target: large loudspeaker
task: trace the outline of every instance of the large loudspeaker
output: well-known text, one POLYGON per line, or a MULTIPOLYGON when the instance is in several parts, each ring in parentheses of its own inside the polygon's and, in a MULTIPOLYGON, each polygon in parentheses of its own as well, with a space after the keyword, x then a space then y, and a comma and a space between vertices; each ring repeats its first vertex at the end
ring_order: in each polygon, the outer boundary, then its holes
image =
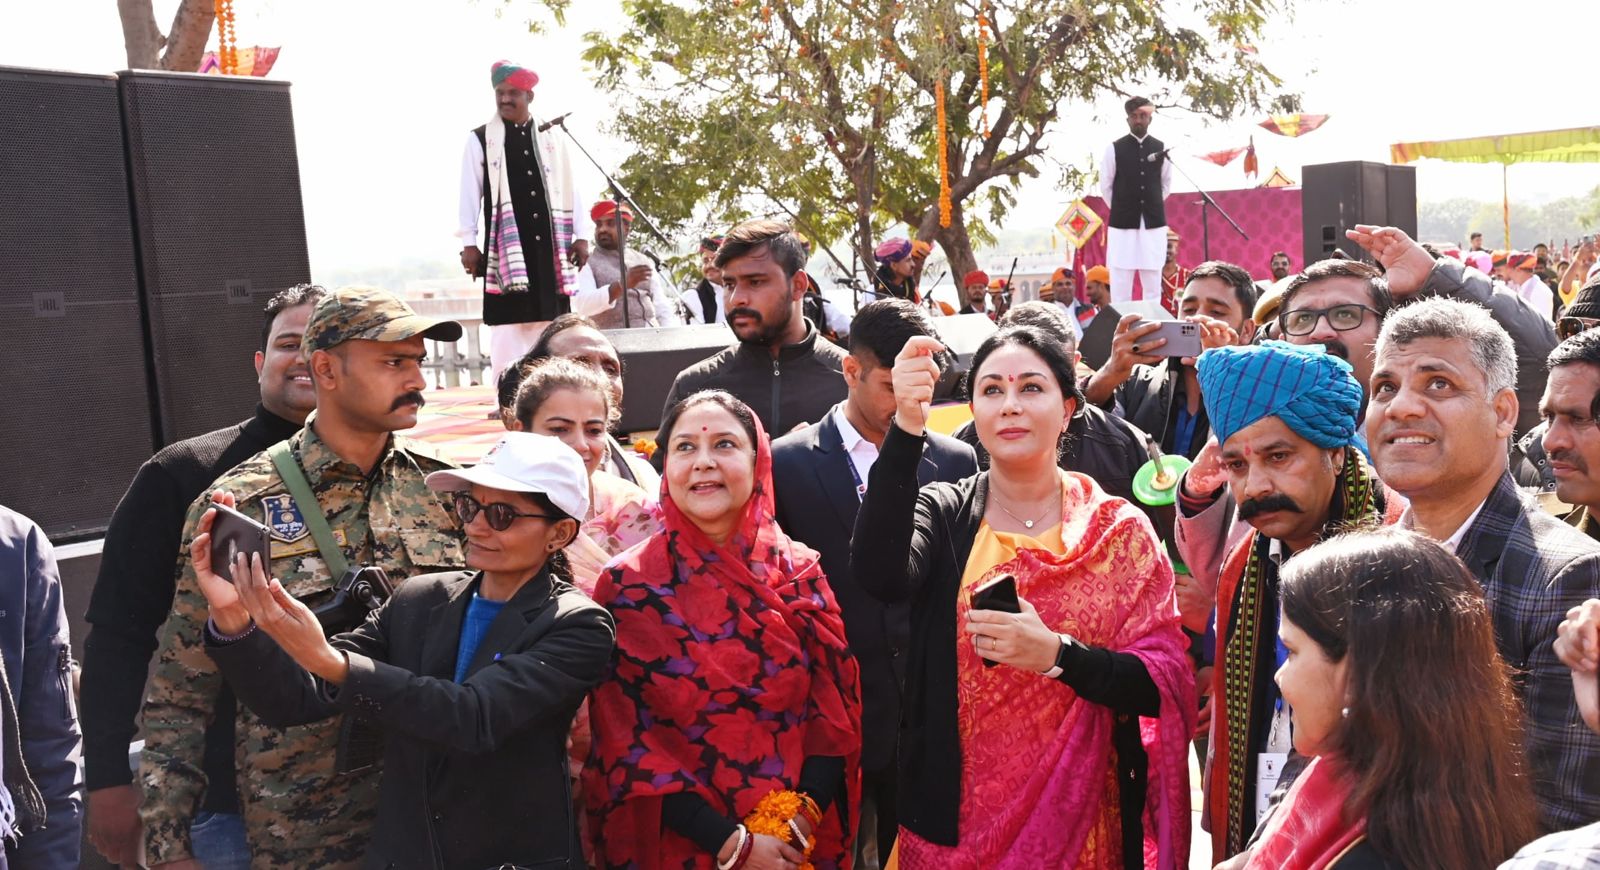
POLYGON ((1303 166, 1302 195, 1303 252, 1305 265, 1325 259, 1337 248, 1353 259, 1372 261, 1361 248, 1345 236, 1345 231, 1359 224, 1396 226, 1415 238, 1417 222, 1415 167, 1391 165, 1361 161, 1303 166))
POLYGON ((5 374, 6 409, 0 416, 0 437, 6 468, 0 476, 0 502, 35 519, 54 540, 84 537, 102 530, 135 470, 152 453, 151 404, 146 378, 134 241, 128 222, 128 187, 116 80, 109 76, 90 76, 0 67, 0 370, 5 374))
POLYGON ((678 373, 732 345, 737 339, 725 323, 704 325, 606 330, 604 334, 615 347, 624 364, 624 392, 623 412, 619 425, 621 431, 634 432, 657 429, 661 420, 663 404, 678 373))
POLYGON ((160 440, 166 444, 224 426, 249 415, 260 395, 249 357, 259 347, 263 306, 273 294, 289 286, 309 281, 309 267, 288 83, 263 79, 137 71, 120 73, 134 219, 147 317, 160 440))

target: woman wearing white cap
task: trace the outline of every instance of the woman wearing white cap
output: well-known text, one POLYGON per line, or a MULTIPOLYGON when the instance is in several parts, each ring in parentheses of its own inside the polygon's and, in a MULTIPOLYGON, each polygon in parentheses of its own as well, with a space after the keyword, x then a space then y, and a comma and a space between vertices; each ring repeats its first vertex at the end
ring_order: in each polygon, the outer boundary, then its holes
POLYGON ((512 407, 520 430, 554 436, 579 453, 589 477, 589 508, 576 539, 564 550, 572 569, 572 582, 591 596, 602 567, 615 556, 663 530, 662 517, 656 494, 600 469, 609 448, 609 430, 618 413, 609 381, 595 368, 562 358, 545 358, 526 371, 512 407))
POLYGON ((216 575, 210 563, 209 531, 214 511, 203 520, 190 552, 211 610, 206 646, 241 700, 265 721, 278 728, 353 713, 380 726, 385 736, 383 777, 368 867, 580 866, 582 859, 565 761, 566 734, 578 704, 603 673, 615 641, 612 618, 569 582, 563 553, 588 510, 588 476, 573 450, 549 436, 512 431, 471 469, 434 472, 425 479, 431 489, 447 492, 468 541, 467 571, 422 575, 400 583, 394 596, 355 630, 327 640, 313 612, 287 594, 261 563, 232 565, 233 584, 216 575))

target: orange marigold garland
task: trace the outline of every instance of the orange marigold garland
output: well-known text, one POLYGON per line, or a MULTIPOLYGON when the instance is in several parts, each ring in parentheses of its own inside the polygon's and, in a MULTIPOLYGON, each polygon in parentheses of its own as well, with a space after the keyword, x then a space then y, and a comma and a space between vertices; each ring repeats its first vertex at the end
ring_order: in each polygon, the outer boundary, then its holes
POLYGON ((945 86, 942 79, 936 83, 936 108, 939 184, 939 200, 940 226, 947 228, 952 225, 952 196, 949 181, 948 150, 948 128, 946 107, 945 86))
POLYGON ((235 25, 235 15, 232 0, 214 0, 214 9, 217 22, 218 38, 217 60, 222 74, 233 75, 238 73, 238 60, 235 25))
POLYGON ((815 870, 809 859, 816 842, 814 834, 819 820, 812 818, 812 813, 816 811, 816 804, 808 797, 792 790, 773 791, 762 798, 743 821, 750 835, 762 834, 775 837, 801 849, 806 860, 800 865, 800 870, 815 870), (803 814, 812 822, 813 835, 803 844, 795 843, 790 821, 803 814))
POLYGON ((989 78, 987 66, 987 50, 989 38, 989 20, 981 10, 977 16, 978 30, 977 57, 978 71, 980 79, 981 121, 982 137, 987 140, 991 135, 987 105, 989 101, 989 78))

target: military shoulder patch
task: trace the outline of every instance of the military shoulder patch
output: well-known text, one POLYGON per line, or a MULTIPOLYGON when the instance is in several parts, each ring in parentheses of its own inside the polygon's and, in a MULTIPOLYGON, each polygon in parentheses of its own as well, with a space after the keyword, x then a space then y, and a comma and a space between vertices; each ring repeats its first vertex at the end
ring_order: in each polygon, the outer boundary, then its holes
POLYGON ((286 543, 294 543, 310 536, 310 531, 291 495, 286 493, 264 497, 261 501, 265 517, 264 523, 270 528, 273 539, 286 543))

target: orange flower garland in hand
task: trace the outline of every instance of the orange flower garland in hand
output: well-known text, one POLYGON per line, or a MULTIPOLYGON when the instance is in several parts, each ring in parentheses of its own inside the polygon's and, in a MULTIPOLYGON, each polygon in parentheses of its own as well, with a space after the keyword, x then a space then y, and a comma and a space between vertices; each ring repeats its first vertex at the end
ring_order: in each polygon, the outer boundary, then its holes
POLYGON ((800 870, 814 870, 809 858, 816 841, 814 833, 819 820, 815 802, 808 797, 791 790, 773 791, 762 798, 743 822, 751 835, 762 834, 772 836, 801 849, 806 859, 800 866, 800 870), (813 834, 804 844, 794 843, 794 832, 788 823, 804 813, 812 825, 813 834))

